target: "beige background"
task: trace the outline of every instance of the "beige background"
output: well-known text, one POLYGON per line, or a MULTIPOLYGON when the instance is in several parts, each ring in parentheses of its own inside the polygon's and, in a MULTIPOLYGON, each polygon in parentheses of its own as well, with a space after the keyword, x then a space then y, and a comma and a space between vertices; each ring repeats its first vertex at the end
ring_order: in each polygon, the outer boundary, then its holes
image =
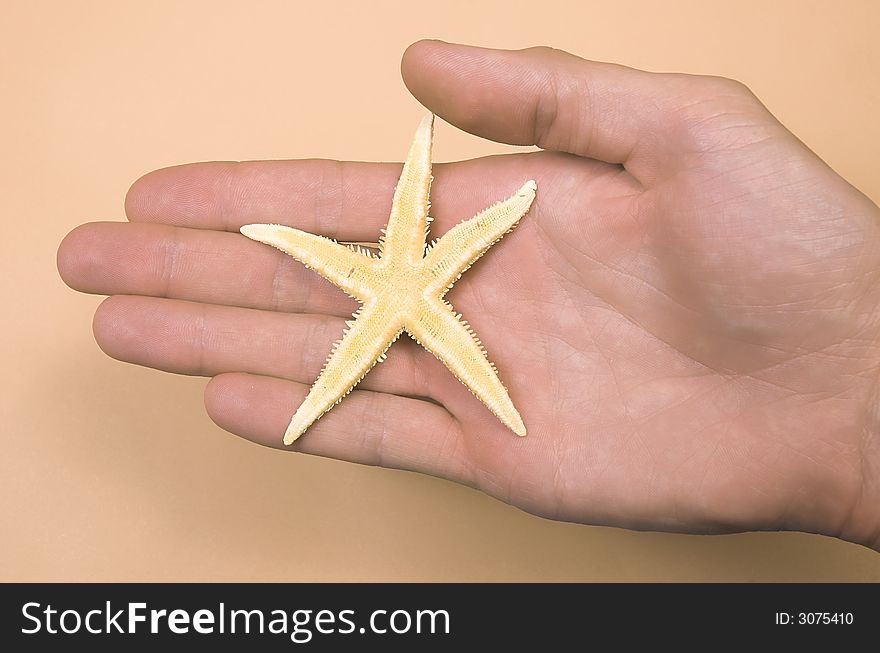
MULTIPOLYGON (((473 491, 433 478, 272 451, 240 440, 214 427, 202 409, 203 379, 174 376, 120 363, 103 356, 91 337, 91 315, 101 298, 79 295, 62 285, 55 268, 55 249, 65 233, 80 222, 122 218, 122 199, 131 181, 152 168, 193 160, 320 157, 400 161, 423 109, 409 95, 399 77, 399 57, 409 43, 425 36, 510 49, 546 43, 588 57, 652 69, 722 74, 744 80, 786 124, 838 171, 878 202, 880 179, 877 172, 880 40, 880 2, 683 2, 533 1, 453 2, 3 2, 0 29, 0 290, 5 306, 0 323, 0 580, 138 579, 153 580, 880 580, 880 554, 816 535, 766 533, 707 537, 647 533, 555 523, 530 516, 473 491)), ((438 124, 436 158, 441 161, 510 150, 438 124)))

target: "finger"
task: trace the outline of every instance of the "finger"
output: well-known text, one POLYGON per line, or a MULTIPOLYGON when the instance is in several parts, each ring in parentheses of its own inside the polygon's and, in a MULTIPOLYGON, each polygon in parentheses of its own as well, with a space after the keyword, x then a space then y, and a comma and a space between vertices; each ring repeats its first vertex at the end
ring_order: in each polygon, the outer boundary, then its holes
POLYGON ((268 446, 340 459, 358 463, 418 471, 472 484, 463 435, 458 423, 445 409, 429 402, 377 392, 356 389, 341 403, 315 422, 305 434, 290 447, 282 447, 282 436, 294 411, 309 391, 306 385, 269 377, 240 374, 223 374, 212 379, 205 389, 205 402, 207 413, 218 426, 244 438, 268 446))
POLYGON ((161 222, 182 226, 237 232, 242 225, 252 223, 279 223, 336 239, 363 240, 376 239, 377 222, 369 218, 387 219, 391 197, 400 167, 394 164, 368 164, 315 159, 295 161, 211 162, 170 167, 149 173, 135 182, 128 192, 125 203, 127 217, 134 222, 161 222))
POLYGON ((81 225, 66 236, 59 247, 58 268, 63 280, 74 289, 84 292, 109 295, 145 295, 286 312, 305 312, 349 317, 358 304, 324 279, 283 253, 250 240, 239 234, 176 227, 162 224, 132 224, 107 222, 81 225))
MULTIPOLYGON (((540 48, 511 51, 474 47, 423 39, 409 46, 402 59, 403 80, 416 98, 442 118, 467 131, 500 142, 541 147, 625 165, 643 184, 654 180, 661 170, 675 164, 683 134, 687 133, 693 112, 688 107, 699 106, 696 80, 717 79, 675 74, 650 73, 618 65, 589 61, 559 50, 540 48)), ((735 93, 732 80, 722 80, 731 84, 704 85, 708 94, 735 93)))
MULTIPOLYGON (((376 242, 389 218, 394 190, 402 169, 401 164, 350 162, 323 160, 292 160, 287 161, 215 162, 189 164, 156 170, 143 176, 132 185, 126 197, 126 215, 130 221, 160 223, 185 227, 236 232, 245 224, 260 223, 281 224, 338 240, 376 242)), ((525 180, 535 178, 540 186, 542 175, 562 170, 566 162, 522 155, 486 158, 433 166, 432 232, 441 233, 456 223, 515 191, 525 180)))
MULTIPOLYGON (((103 351, 117 359, 174 373, 207 376, 213 376, 227 372, 242 372, 279 377, 311 384, 319 374, 332 349, 333 343, 341 338, 346 325, 342 318, 308 314, 289 314, 137 296, 115 296, 104 301, 96 312, 93 325, 96 340, 103 351)), ((387 359, 366 376, 359 387, 395 394, 428 397, 432 392, 432 380, 441 370, 430 355, 407 338, 399 340, 389 351, 387 359)))

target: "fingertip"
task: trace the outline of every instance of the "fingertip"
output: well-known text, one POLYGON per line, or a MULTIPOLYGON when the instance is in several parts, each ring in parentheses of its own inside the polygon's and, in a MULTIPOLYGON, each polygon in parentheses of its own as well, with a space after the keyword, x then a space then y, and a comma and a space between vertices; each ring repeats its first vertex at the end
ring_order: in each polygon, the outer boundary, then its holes
POLYGON ((438 62, 448 57, 460 56, 469 53, 475 55, 487 54, 498 50, 484 47, 435 39, 421 39, 410 44, 405 50, 402 56, 401 67, 411 72, 414 66, 431 63, 433 59, 438 62))
POLYGON ((140 176, 129 188, 124 199, 124 212, 128 221, 134 221, 134 216, 143 215, 146 211, 148 207, 147 196, 151 177, 157 171, 153 171, 140 176))
MULTIPOLYGON (((447 88, 448 84, 446 80, 445 62, 450 57, 448 53, 456 48, 466 48, 470 46, 462 46, 434 39, 423 39, 413 43, 405 50, 401 60, 401 74, 405 85, 415 98, 425 106, 436 113, 432 108, 442 104, 437 100, 443 98, 443 90, 447 88)), ((454 91, 455 87, 448 87, 454 91)))
POLYGON ((185 180, 188 173, 193 171, 193 167, 200 164, 182 164, 160 168, 147 172, 134 181, 126 193, 124 201, 124 210, 127 219, 132 222, 158 222, 162 220, 163 214, 168 214, 168 210, 173 208, 180 198, 178 190, 181 180, 185 180))
POLYGON ((237 416, 246 415, 253 409, 250 401, 251 393, 247 392, 247 386, 242 374, 232 373, 224 373, 212 377, 205 386, 204 393, 204 403, 207 415, 219 427, 231 432, 235 432, 238 424, 237 416))
POLYGON ((216 161, 176 165, 158 169, 144 174, 133 183, 127 192, 124 202, 126 218, 132 222, 157 222, 197 228, 213 228, 217 215, 223 213, 227 198, 226 190, 235 173, 235 164, 231 162, 216 161))
POLYGON ((449 45, 448 43, 437 39, 421 39, 410 44, 405 50, 401 59, 401 69, 405 77, 412 66, 417 64, 439 46, 449 45))
POLYGON ((120 355, 117 350, 118 346, 119 335, 122 331, 122 317, 120 311, 120 298, 116 296, 111 296, 104 299, 95 310, 92 321, 92 328, 93 336, 98 346, 104 353, 112 358, 120 360, 120 355))
POLYGON ((84 224, 76 227, 65 236, 59 245, 56 255, 56 266, 60 277, 69 287, 74 288, 82 276, 83 269, 87 262, 87 256, 90 249, 89 245, 90 235, 90 225, 84 224))
POLYGON ((210 379, 204 390, 204 405, 208 417, 220 428, 252 442, 278 449, 287 449, 283 445, 281 435, 286 424, 285 411, 289 398, 289 383, 238 372, 230 372, 217 375, 210 379))
POLYGON ((130 226, 120 222, 108 221, 82 224, 70 231, 59 244, 56 256, 56 264, 60 278, 72 289, 86 293, 106 295, 127 293, 132 289, 125 284, 136 278, 153 255, 150 245, 153 234, 148 234, 141 230, 129 230, 130 226))
POLYGON ((223 410, 225 403, 224 398, 229 395, 228 388, 229 383, 228 374, 220 374, 210 378, 204 389, 203 397, 205 409, 207 414, 212 421, 220 427, 225 429, 223 417, 224 417, 223 410))
MULTIPOLYGON (((428 109, 451 124, 465 131, 491 140, 519 145, 530 145, 531 134, 516 125, 523 120, 523 107, 528 105, 528 93, 523 93, 523 79, 536 74, 524 66, 518 52, 431 40, 413 42, 405 52, 401 68, 404 83, 413 96, 428 109)), ((535 85, 534 80, 525 79, 530 88, 535 85)))

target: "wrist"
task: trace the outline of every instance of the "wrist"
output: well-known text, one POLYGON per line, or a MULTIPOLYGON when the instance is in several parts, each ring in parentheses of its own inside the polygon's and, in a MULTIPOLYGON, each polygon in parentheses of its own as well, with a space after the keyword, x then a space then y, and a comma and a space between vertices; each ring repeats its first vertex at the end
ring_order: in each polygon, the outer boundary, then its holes
POLYGON ((781 518, 777 523, 786 529, 828 535, 880 551, 880 351, 874 351, 873 338, 847 339, 836 346, 804 358, 796 377, 825 380, 809 392, 802 393, 792 410, 799 416, 784 430, 788 433, 789 462, 793 465, 786 492, 777 506, 781 518))
POLYGON ((838 530, 835 534, 839 538, 866 546, 880 552, 880 373, 875 369, 874 377, 864 408, 860 432, 855 434, 857 445, 857 464, 851 475, 858 480, 849 506, 845 508, 844 517, 838 530))
MULTIPOLYGON (((880 293, 874 290, 880 280, 880 261, 875 259, 866 265, 862 290, 851 303, 846 319, 849 326, 849 337, 842 340, 839 345, 821 353, 826 365, 835 358, 840 362, 824 369, 826 378, 835 380, 826 396, 827 408, 824 412, 827 418, 824 441, 826 456, 822 456, 828 467, 834 471, 828 494, 838 498, 832 512, 824 522, 827 527, 817 531, 880 551, 880 346, 880 293)), ((876 239, 874 245, 880 245, 876 239)))

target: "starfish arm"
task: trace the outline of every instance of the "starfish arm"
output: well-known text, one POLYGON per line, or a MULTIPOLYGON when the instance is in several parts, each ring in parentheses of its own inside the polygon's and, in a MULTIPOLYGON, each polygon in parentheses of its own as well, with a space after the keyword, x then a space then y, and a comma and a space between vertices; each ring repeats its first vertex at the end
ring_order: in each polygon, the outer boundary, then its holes
POLYGON ((247 237, 279 249, 318 273, 351 296, 361 301, 366 301, 371 294, 368 280, 375 262, 369 254, 359 249, 356 251, 325 237, 319 236, 281 225, 269 224, 249 224, 241 227, 240 232, 247 237))
POLYGON ((428 224, 430 220, 428 216, 432 166, 431 159, 433 124, 433 114, 428 114, 421 122, 417 130, 395 191, 390 215, 384 236, 380 242, 383 258, 391 260, 399 259, 414 262, 420 260, 423 255, 428 224))
POLYGON ((479 340, 467 324, 460 320, 460 315, 456 315, 449 304, 438 299, 424 301, 415 319, 406 321, 405 329, 424 347, 438 358, 460 381, 510 429, 519 436, 526 436, 526 430, 520 415, 514 406, 492 363, 488 359, 486 353, 479 340))
POLYGON ((423 267, 432 277, 431 290, 443 293, 479 258, 506 233, 513 229, 521 218, 527 213, 535 197, 536 183, 530 179, 513 196, 486 209, 470 219, 455 226, 430 248, 424 259, 423 267))
POLYGON ((336 343, 322 371, 293 417, 284 435, 284 444, 289 445, 304 433, 309 426, 338 403, 352 390, 377 362, 383 360, 386 351, 402 332, 402 325, 396 320, 391 309, 374 301, 366 305, 357 313, 340 341, 336 343))

